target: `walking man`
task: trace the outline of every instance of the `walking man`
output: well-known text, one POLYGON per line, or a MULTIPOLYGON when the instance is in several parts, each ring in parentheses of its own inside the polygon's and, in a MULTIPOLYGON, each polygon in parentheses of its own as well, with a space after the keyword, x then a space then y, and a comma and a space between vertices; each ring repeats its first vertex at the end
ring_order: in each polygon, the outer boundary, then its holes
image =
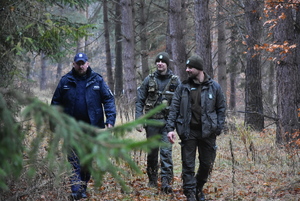
MULTIPOLYGON (((109 128, 114 126, 116 117, 116 110, 114 97, 101 75, 93 71, 89 65, 87 54, 82 53, 78 53, 74 58, 73 66, 72 70, 62 77, 54 93, 51 103, 51 105, 58 105, 63 107, 64 112, 75 118, 78 121, 82 121, 100 128, 108 127, 109 128), (106 118, 106 122, 104 118, 104 114, 106 118)), ((83 167, 80 163, 80 160, 76 153, 76 149, 73 147, 68 156, 68 160, 73 167, 73 173, 70 179, 71 183, 71 189, 72 191, 71 198, 77 200, 87 197, 86 192, 88 182, 91 176, 87 167, 83 167)))
MULTIPOLYGON (((136 120, 140 117, 145 113, 164 102, 165 103, 170 104, 174 93, 176 88, 180 82, 179 78, 172 73, 171 69, 168 68, 170 60, 169 55, 165 52, 161 52, 155 57, 156 71, 152 74, 148 75, 143 81, 141 85, 137 90, 136 111, 136 120)), ((160 135, 162 141, 169 145, 166 147, 161 147, 155 148, 150 151, 147 156, 147 173, 149 180, 149 187, 157 187, 158 173, 158 153, 160 157, 161 179, 161 191, 167 193, 171 193, 172 191, 171 183, 173 179, 172 146, 167 137, 167 133, 165 129, 166 120, 169 112, 169 107, 165 108, 165 109, 150 118, 162 122, 165 126, 149 126, 145 125, 146 135, 147 139, 156 135, 160 135)), ((143 130, 143 126, 136 129, 140 132, 144 131, 143 130)))
POLYGON ((171 143, 175 143, 175 128, 181 141, 182 167, 183 190, 188 201, 205 200, 205 196, 202 190, 204 185, 207 181, 209 175, 212 169, 216 155, 216 138, 222 131, 225 119, 225 111, 226 105, 224 95, 219 84, 203 71, 203 60, 198 56, 191 56, 186 63, 186 71, 189 77, 178 86, 173 98, 168 117, 167 124, 168 137, 171 143), (195 173, 195 159, 197 150, 198 148, 199 160, 199 166, 196 176, 195 173))

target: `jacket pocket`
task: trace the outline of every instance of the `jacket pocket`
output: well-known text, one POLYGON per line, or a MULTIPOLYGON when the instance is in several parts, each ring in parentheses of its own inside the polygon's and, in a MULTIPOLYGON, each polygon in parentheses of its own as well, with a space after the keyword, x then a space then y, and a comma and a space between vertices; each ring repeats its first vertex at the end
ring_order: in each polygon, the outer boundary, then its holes
POLYGON ((218 125, 217 118, 217 114, 215 113, 210 113, 209 116, 211 127, 211 133, 215 133, 217 131, 218 125))
POLYGON ((183 119, 180 119, 180 118, 176 120, 176 130, 180 139, 183 140, 185 140, 187 135, 186 136, 187 129, 184 123, 183 119))

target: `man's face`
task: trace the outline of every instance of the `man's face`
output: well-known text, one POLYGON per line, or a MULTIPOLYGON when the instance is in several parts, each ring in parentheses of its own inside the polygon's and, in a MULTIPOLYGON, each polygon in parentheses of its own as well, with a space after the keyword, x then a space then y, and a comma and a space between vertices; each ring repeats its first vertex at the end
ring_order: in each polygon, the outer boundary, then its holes
POLYGON ((186 67, 186 72, 188 73, 188 77, 193 79, 197 77, 199 75, 200 71, 199 69, 198 71, 198 69, 187 66, 186 67))
POLYGON ((157 69, 160 73, 163 73, 167 71, 167 64, 164 62, 160 60, 161 61, 157 61, 156 63, 157 69))
POLYGON ((74 68, 76 72, 80 75, 85 75, 88 67, 89 65, 89 63, 87 62, 81 61, 76 62, 72 63, 74 64, 74 68))

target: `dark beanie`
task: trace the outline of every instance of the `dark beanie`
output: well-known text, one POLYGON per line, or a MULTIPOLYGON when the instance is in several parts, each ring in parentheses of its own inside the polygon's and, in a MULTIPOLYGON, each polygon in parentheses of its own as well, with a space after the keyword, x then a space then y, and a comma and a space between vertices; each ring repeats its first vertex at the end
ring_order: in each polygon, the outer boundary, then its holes
POLYGON ((169 54, 166 52, 159 52, 161 53, 157 54, 155 61, 155 63, 159 61, 165 62, 167 65, 168 67, 169 65, 169 54))
POLYGON ((189 58, 188 59, 186 63, 186 67, 187 66, 198 69, 199 70, 203 71, 203 61, 199 56, 195 55, 194 55, 189 58))

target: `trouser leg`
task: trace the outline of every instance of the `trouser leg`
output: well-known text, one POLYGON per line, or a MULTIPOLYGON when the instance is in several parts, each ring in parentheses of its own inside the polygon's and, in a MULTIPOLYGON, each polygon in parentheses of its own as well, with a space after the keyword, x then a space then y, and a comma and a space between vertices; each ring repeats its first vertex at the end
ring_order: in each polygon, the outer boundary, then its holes
POLYGON ((209 176, 212 170, 213 166, 216 156, 216 139, 214 138, 206 138, 199 141, 198 151, 199 153, 199 166, 196 177, 198 186, 200 187, 204 185, 206 183, 209 176))
POLYGON ((172 184, 173 176, 173 170, 172 151, 172 145, 169 141, 167 137, 167 133, 165 132, 163 132, 162 140, 165 144, 165 146, 161 147, 160 150, 160 154, 161 172, 161 190, 166 193, 171 193, 172 191, 171 182, 172 184))
POLYGON ((72 166, 72 174, 70 178, 71 185, 71 189, 73 193, 74 193, 80 192, 81 186, 81 169, 79 159, 74 151, 72 150, 70 154, 69 152, 68 159, 68 160, 72 166))
POLYGON ((81 174, 82 186, 82 192, 86 192, 87 186, 88 183, 91 177, 91 174, 87 167, 82 167, 81 169, 80 176, 81 174))
MULTIPOLYGON (((158 159, 159 147, 149 150, 151 151, 147 154, 147 173, 149 180, 149 185, 153 187, 155 187, 157 186, 158 172, 158 159)), ((149 126, 147 127, 146 128, 146 133, 147 139, 154 136, 159 134, 159 128, 157 127, 153 127, 149 126)))
POLYGON ((80 163, 80 161, 76 153, 72 150, 69 154, 68 156, 68 160, 72 166, 72 174, 70 178, 71 186, 71 191, 74 193, 80 193, 85 192, 87 188, 87 184, 90 179, 91 175, 87 167, 82 167, 80 163))
POLYGON ((161 172, 161 176, 162 178, 165 177, 169 179, 171 183, 171 181, 173 178, 173 169, 172 152, 172 145, 169 141, 167 137, 167 133, 164 132, 162 138, 163 143, 165 143, 165 146, 161 147, 160 150, 160 154, 161 172))
POLYGON ((183 191, 186 196, 192 194, 192 193, 195 194, 196 188, 195 169, 195 159, 196 155, 197 141, 195 140, 186 140, 181 142, 182 162, 182 171, 183 187, 183 191))

